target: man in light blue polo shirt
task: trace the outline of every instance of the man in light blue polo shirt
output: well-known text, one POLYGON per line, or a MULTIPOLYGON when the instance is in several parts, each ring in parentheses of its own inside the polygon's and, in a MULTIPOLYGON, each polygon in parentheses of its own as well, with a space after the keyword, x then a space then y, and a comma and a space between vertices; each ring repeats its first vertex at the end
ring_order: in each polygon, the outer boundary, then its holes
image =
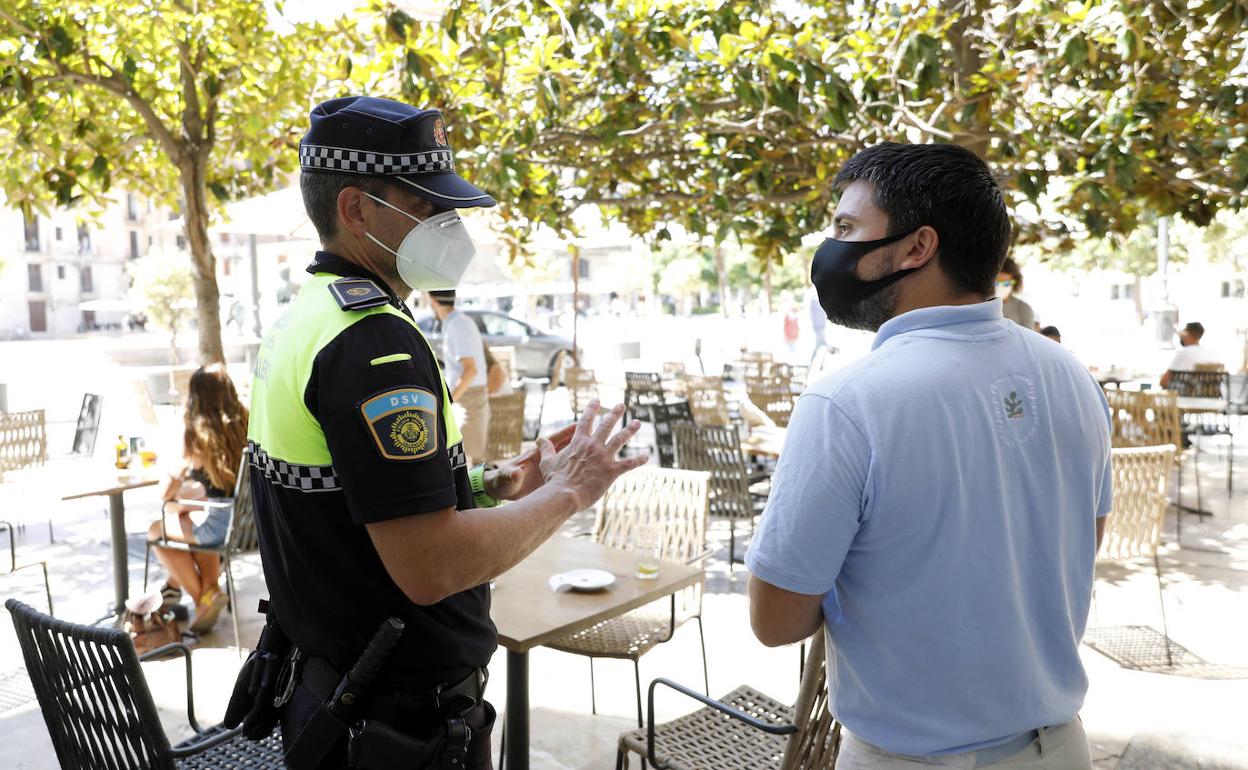
POLYGON ((880 144, 851 158, 835 181, 842 194, 834 220, 834 236, 816 252, 811 278, 831 322, 878 332, 871 355, 815 383, 797 402, 768 505, 747 555, 753 631, 768 646, 796 642, 826 623, 831 710, 847 730, 837 769, 926 767, 1091 768, 1087 739, 1077 718, 1088 683, 1077 652, 1089 609, 1095 554, 1111 499, 1109 417, 1103 395, 1086 369, 1062 347, 1003 318, 993 285, 1009 243, 1010 225, 1002 194, 983 160, 958 146, 880 144))

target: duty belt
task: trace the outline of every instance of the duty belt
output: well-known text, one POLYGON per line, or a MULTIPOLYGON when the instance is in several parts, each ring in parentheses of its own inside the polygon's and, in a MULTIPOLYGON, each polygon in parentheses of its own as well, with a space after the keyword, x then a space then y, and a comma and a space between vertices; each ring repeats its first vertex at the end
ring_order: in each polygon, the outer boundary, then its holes
MULTIPOLYGON (((488 670, 483 668, 472 669, 457 683, 443 684, 423 692, 405 692, 401 690, 380 690, 369 694, 367 711, 381 715, 418 713, 422 711, 441 711, 445 709, 462 710, 466 701, 469 708, 482 700, 488 680, 488 670)), ((325 699, 331 696, 342 677, 324 658, 310 657, 305 662, 302 668, 301 680, 318 698, 325 699)))

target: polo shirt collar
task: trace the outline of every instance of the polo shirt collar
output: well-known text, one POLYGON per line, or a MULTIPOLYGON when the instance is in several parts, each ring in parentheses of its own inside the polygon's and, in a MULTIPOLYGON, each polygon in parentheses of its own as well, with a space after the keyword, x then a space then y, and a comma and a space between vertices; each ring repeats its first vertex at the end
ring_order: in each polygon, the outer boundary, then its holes
POLYGON ((387 294, 396 305, 404 305, 402 298, 398 297, 387 283, 373 272, 331 252, 321 250, 316 252, 312 263, 307 266, 306 271, 311 274, 322 273, 329 273, 343 277, 351 277, 370 279, 387 294))
POLYGON ((910 311, 891 319, 881 326, 872 345, 872 350, 877 349, 890 338, 918 330, 973 323, 987 323, 1003 319, 1002 300, 995 298, 990 300, 967 305, 941 306, 931 306, 910 311))

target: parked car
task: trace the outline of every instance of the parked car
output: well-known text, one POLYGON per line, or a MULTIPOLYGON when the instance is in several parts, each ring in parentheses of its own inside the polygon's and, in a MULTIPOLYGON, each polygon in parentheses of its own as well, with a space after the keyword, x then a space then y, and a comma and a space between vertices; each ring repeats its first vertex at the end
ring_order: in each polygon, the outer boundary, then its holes
MULTIPOLYGON (((568 354, 570 364, 573 351, 572 340, 545 332, 500 312, 472 309, 461 311, 475 322, 486 344, 491 347, 512 346, 515 350, 517 375, 521 377, 547 378, 551 376, 556 357, 561 350, 568 354)), ((431 344, 435 354, 440 360, 442 335, 440 324, 434 316, 428 315, 417 319, 417 323, 431 344)))

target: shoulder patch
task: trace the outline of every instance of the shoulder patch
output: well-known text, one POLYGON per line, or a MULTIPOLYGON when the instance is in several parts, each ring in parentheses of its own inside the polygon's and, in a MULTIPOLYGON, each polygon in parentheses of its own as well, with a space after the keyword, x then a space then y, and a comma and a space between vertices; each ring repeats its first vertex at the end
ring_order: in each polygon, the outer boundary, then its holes
POLYGON ((431 391, 415 387, 403 387, 381 393, 360 403, 362 417, 382 457, 389 460, 418 460, 429 456, 438 450, 437 400, 431 391))
POLYGON ((367 309, 390 303, 390 296, 373 281, 365 278, 343 278, 331 282, 328 286, 330 292, 343 311, 367 309))

